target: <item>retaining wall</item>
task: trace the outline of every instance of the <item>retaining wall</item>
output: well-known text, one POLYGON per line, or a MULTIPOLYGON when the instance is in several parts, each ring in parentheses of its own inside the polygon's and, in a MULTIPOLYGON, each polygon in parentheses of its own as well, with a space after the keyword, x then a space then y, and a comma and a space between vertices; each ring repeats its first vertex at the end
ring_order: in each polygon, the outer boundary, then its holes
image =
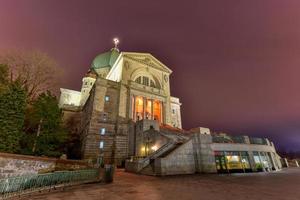
POLYGON ((4 153, 0 153, 0 179, 14 176, 27 175, 41 173, 45 173, 54 171, 69 170, 87 169, 93 167, 84 161, 77 160, 55 159, 57 158, 41 157, 24 155, 4 153))

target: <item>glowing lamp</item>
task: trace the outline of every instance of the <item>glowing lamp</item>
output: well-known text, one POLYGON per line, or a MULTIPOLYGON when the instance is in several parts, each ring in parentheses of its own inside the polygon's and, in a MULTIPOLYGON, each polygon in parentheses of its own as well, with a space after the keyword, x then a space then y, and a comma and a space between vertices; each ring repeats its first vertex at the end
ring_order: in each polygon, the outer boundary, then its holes
POLYGON ((155 145, 150 148, 154 151, 155 151, 159 148, 155 145))

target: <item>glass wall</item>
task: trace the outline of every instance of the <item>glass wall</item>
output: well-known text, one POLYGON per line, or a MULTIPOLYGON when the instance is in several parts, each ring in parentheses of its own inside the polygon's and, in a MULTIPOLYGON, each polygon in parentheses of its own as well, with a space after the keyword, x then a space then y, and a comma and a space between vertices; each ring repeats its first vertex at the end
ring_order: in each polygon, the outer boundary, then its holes
POLYGON ((253 152, 254 158, 255 163, 257 171, 270 171, 274 169, 275 169, 272 163, 272 160, 270 154, 266 152, 253 152))
POLYGON ((238 152, 232 151, 234 152, 215 152, 215 156, 217 171, 220 173, 224 173, 243 172, 250 172, 251 170, 249 159, 249 156, 247 152, 238 152))

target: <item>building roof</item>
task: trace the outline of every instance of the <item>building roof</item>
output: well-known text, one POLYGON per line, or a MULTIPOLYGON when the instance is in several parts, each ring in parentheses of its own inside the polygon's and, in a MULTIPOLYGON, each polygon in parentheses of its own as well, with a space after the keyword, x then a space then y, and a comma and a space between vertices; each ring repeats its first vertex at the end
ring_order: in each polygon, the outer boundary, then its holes
POLYGON ((112 48, 110 51, 103 53, 100 54, 95 57, 91 65, 91 68, 94 69, 98 69, 106 67, 112 67, 115 62, 120 54, 119 50, 115 48, 112 48))

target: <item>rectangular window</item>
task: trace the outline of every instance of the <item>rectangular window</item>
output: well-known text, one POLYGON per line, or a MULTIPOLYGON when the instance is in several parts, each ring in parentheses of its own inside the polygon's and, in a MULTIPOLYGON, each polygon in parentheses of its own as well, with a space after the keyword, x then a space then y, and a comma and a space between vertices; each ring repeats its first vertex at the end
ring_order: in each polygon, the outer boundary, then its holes
POLYGON ((103 113, 102 112, 101 117, 103 121, 107 121, 108 115, 107 113, 103 113))
POLYGON ((110 98, 109 96, 105 96, 105 102, 109 102, 110 98))
POLYGON ((100 149, 103 149, 104 147, 104 141, 100 141, 99 146, 100 149))
POLYGON ((136 121, 138 121, 142 119, 143 119, 144 107, 144 102, 143 97, 136 97, 135 103, 136 103, 135 107, 136 117, 135 116, 136 121))
POLYGON ((106 129, 105 128, 101 128, 100 130, 100 134, 103 135, 105 135, 106 129))
POLYGON ((154 100, 153 105, 153 116, 154 120, 156 120, 160 122, 161 124, 162 122, 162 118, 161 120, 162 112, 162 103, 160 101, 156 100, 154 100))
POLYGON ((152 100, 148 99, 147 101, 146 99, 146 103, 145 118, 148 119, 152 119, 152 100))

